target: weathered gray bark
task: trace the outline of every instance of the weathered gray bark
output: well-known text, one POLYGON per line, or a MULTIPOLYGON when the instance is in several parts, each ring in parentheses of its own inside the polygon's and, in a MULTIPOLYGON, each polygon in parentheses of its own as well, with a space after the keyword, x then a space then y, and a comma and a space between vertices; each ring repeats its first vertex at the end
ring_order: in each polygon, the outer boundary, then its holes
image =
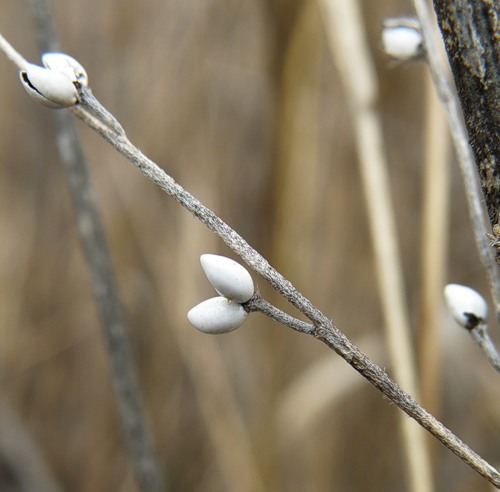
POLYGON ((500 2, 496 0, 434 0, 434 6, 445 44, 462 108, 471 145, 475 156, 489 218, 491 223, 497 249, 500 247, 500 2))

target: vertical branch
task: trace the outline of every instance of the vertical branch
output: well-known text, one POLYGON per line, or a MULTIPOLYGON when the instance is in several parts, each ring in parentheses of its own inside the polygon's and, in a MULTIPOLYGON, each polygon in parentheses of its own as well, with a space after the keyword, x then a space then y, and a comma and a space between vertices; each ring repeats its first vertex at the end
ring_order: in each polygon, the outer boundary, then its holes
MULTIPOLYGON (((113 384, 116 392, 123 430, 140 489, 144 492, 158 492, 164 489, 163 480, 156 458, 153 444, 144 413, 143 403, 132 352, 129 344, 126 322, 103 229, 95 201, 85 156, 71 115, 65 111, 54 111, 57 144, 62 164, 65 169, 77 224, 90 273, 98 314, 101 320, 103 332, 106 341, 111 368, 113 384)), ((43 51, 58 49, 58 42, 50 11, 46 0, 30 0, 39 38, 40 45, 43 51)))
POLYGON ((500 3, 495 0, 433 0, 440 28, 444 37, 446 48, 472 148, 480 177, 489 218, 495 236, 500 239, 500 36, 500 3))
POLYGON ((10 490, 16 490, 28 492, 62 492, 62 489, 45 462, 30 434, 4 396, 0 396, 0 457, 2 482, 10 490), (9 479, 5 480, 6 475, 9 479))
POLYGON ((485 269, 492 297, 494 302, 497 319, 500 320, 500 277, 497 265, 486 234, 488 230, 483 205, 483 201, 479 187, 477 174, 474 163, 474 156, 469 141, 456 92, 449 84, 447 76, 447 69, 443 65, 441 57, 440 42, 435 32, 435 20, 432 16, 426 0, 412 0, 421 26, 429 67, 437 94, 445 110, 458 163, 464 184, 470 219, 479 256, 485 269))

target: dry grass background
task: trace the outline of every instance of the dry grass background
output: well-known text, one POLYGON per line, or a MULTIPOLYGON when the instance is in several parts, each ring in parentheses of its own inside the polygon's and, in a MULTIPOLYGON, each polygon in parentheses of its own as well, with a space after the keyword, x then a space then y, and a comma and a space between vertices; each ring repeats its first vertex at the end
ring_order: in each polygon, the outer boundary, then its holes
MULTIPOLYGON (((349 113, 317 7, 297 0, 127 0, 52 1, 63 49, 86 66, 94 93, 121 121, 132 141, 239 232, 373 358, 391 371, 386 353, 372 251, 349 113)), ((240 331, 214 339, 195 331, 186 320, 187 309, 213 294, 197 260, 204 251, 231 255, 219 241, 86 128, 80 126, 128 318, 146 404, 162 465, 174 491, 405 491, 405 474, 394 407, 314 338, 292 333, 254 313, 240 331)), ((32 104, 18 82, 16 70, 0 56, 0 398, 13 408, 64 490, 98 492, 136 490, 124 448, 102 340, 64 178, 55 150, 50 110, 32 104)), ((380 25, 385 17, 412 12, 409 3, 401 0, 363 0, 363 10, 380 84, 379 110, 383 120, 410 313, 418 342, 424 127, 424 64, 393 67, 379 50, 380 25)), ((497 377, 469 340, 443 312, 440 328, 437 416, 489 461, 500 463, 500 392, 497 377)), ((470 284, 486 294, 485 279, 473 244, 457 167, 452 163, 447 280, 470 284)), ((490 491, 486 483, 440 445, 432 447, 437 491, 490 491)), ((0 7, 0 31, 31 61, 39 59, 27 2, 5 0, 0 7)), ((0 462, 0 490, 13 490, 9 466, 0 462)), ((282 306, 268 286, 255 277, 259 290, 282 306)), ((11 425, 3 413, 2 426, 11 425)))

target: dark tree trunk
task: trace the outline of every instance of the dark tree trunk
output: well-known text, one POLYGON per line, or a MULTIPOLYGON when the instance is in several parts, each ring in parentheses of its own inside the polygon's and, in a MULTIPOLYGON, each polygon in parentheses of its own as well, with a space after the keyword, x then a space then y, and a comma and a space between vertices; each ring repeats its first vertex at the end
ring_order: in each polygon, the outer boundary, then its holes
POLYGON ((475 157, 493 233, 497 240, 495 246, 500 247, 500 0, 434 0, 434 6, 447 51, 464 116, 471 144, 475 157))

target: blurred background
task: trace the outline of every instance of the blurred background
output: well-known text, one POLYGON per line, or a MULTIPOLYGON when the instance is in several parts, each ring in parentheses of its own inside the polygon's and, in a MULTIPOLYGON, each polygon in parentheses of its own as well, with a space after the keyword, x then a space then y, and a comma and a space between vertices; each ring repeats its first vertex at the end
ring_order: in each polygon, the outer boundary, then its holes
MULTIPOLYGON (((137 146, 236 230, 330 318, 367 354, 391 374, 391 362, 387 353, 369 225, 345 89, 328 45, 322 14, 314 0, 95 0, 51 1, 62 48, 86 67, 94 94, 117 117, 137 146)), ((397 409, 324 345, 253 313, 241 329, 219 338, 204 335, 189 325, 185 315, 191 307, 214 294, 199 265, 199 254, 214 253, 235 257, 220 240, 136 170, 91 130, 78 123, 130 327, 130 335, 160 463, 172 491, 407 491, 397 409)), ((27 98, 13 64, 0 55, 0 434, 11 440, 0 456, 0 491, 27 491, 19 481, 24 467, 15 442, 35 447, 40 469, 64 490, 88 492, 137 491, 123 439, 104 343, 93 300, 88 273, 74 223, 70 196, 55 147, 52 112, 27 98)), ((424 64, 396 65, 382 53, 380 37, 383 18, 412 13, 410 2, 401 0, 362 0, 362 12, 379 84, 377 107, 382 122, 414 344, 418 348, 422 316, 422 253, 426 68, 424 64)), ((500 463, 500 389, 498 377, 467 336, 452 321, 438 299, 436 343, 437 364, 432 377, 438 390, 431 406, 437 417, 491 463, 500 463)), ((446 204, 449 208, 443 281, 468 284, 490 298, 472 238, 460 175, 451 154, 446 204)), ((442 445, 430 443, 436 491, 491 491, 491 487, 442 445)), ((39 52, 28 2, 3 0, 0 7, 0 31, 28 60, 38 63, 39 52)), ((296 315, 260 277, 253 277, 263 296, 296 315)), ((498 340, 498 325, 491 319, 493 336, 498 340)))

